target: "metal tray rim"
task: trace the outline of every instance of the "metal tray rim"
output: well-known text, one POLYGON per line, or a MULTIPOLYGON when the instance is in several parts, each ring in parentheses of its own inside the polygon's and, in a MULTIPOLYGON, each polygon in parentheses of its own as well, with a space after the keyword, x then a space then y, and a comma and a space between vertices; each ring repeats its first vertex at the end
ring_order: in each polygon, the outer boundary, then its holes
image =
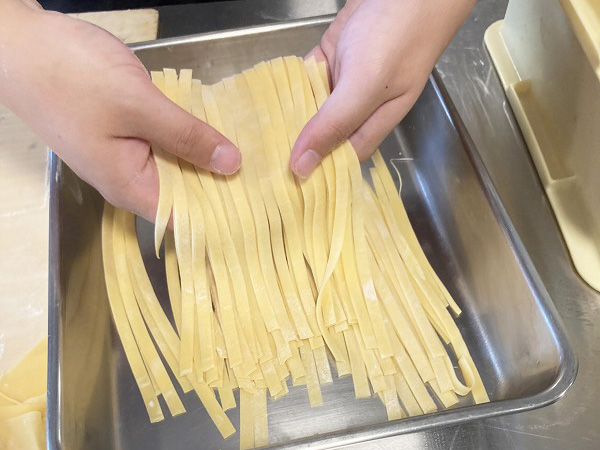
POLYGON ((165 38, 131 44, 128 45, 133 52, 177 45, 208 41, 223 40, 236 37, 240 37, 262 33, 268 33, 301 27, 317 25, 328 24, 335 18, 335 14, 299 19, 295 19, 267 24, 261 25, 255 25, 244 27, 218 31, 213 31, 178 37, 165 38))
MULTIPOLYGON (((503 400, 457 409, 452 409, 431 414, 373 425, 348 432, 342 431, 309 437, 281 445, 274 445, 266 448, 283 450, 292 449, 326 449, 420 431, 434 427, 455 425, 474 420, 527 411, 552 404, 562 398, 574 381, 578 370, 578 361, 558 312, 528 254, 502 202, 483 161, 438 74, 434 68, 430 81, 443 102, 449 119, 460 137, 494 215, 498 221, 533 293, 540 303, 550 329, 555 338, 561 361, 560 368, 552 385, 534 395, 517 399, 503 400)), ((60 207, 58 192, 62 161, 53 153, 51 159, 50 219, 49 282, 49 325, 47 438, 49 450, 65 450, 61 443, 59 411, 60 405, 60 360, 61 332, 60 319, 61 299, 59 291, 60 271, 58 265, 60 257, 58 220, 60 207)), ((130 46, 133 51, 143 50, 186 43, 229 38, 289 29, 297 27, 324 24, 331 22, 333 15, 310 18, 192 35, 184 37, 156 40, 130 46)))

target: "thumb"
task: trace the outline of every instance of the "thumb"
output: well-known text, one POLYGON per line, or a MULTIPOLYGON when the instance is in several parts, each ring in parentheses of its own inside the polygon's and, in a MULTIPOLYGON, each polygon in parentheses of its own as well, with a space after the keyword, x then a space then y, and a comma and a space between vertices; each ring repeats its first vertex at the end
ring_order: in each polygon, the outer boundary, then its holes
POLYGON ((353 78, 340 77, 339 81, 332 93, 315 115, 305 126, 301 132, 292 150, 290 162, 292 170, 297 176, 304 178, 308 177, 325 156, 333 149, 349 138, 349 137, 376 109, 378 102, 376 93, 369 89, 353 78))
POLYGON ((140 137, 185 160, 199 167, 218 173, 228 175, 234 173, 239 169, 241 162, 241 154, 238 148, 219 132, 183 109, 170 100, 151 84, 148 88, 153 90, 152 95, 147 95, 138 118, 138 133, 140 137))

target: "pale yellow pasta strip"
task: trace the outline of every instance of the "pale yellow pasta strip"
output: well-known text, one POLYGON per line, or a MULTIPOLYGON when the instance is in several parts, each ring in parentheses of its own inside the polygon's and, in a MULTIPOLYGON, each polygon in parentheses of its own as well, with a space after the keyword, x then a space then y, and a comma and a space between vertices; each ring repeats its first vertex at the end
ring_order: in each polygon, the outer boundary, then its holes
POLYGON ((338 378, 341 378, 352 374, 350 363, 345 361, 335 361, 338 378))
MULTIPOLYGON (((284 114, 290 145, 294 144, 300 131, 310 118, 316 111, 314 104, 314 99, 311 92, 307 92, 311 95, 306 95, 305 88, 300 69, 303 60, 294 56, 284 57, 285 66, 289 80, 294 112, 293 116, 284 114), (295 120, 295 127, 289 121, 292 116, 295 120), (310 105, 312 101, 312 109, 309 111, 310 105)), ((314 272, 314 256, 313 235, 312 231, 316 197, 314 184, 317 177, 322 177, 322 167, 319 166, 308 180, 296 180, 302 192, 304 206, 303 227, 303 233, 307 252, 306 257, 311 268, 314 272)), ((311 87, 307 86, 309 91, 311 87)))
POLYGON ((202 373, 216 367, 213 322, 213 314, 211 294, 207 277, 206 258, 206 236, 204 216, 197 193, 201 187, 194 168, 189 164, 185 164, 182 168, 183 177, 187 192, 192 235, 192 268, 194 275, 195 302, 198 344, 201 358, 200 366, 202 373))
MULTIPOLYGON (((258 360, 254 358, 250 347, 245 339, 240 339, 239 344, 242 357, 242 363, 237 369, 236 375, 240 384, 240 388, 246 386, 247 389, 253 390, 252 386, 252 373, 259 370, 258 364, 258 360), (241 379, 248 381, 245 385, 241 379)), ((235 318, 238 336, 244 336, 244 330, 242 330, 242 323, 238 313, 235 318)), ((250 321, 253 317, 249 317, 250 321)))
POLYGON ((302 339, 308 339, 315 336, 308 316, 300 299, 294 277, 293 272, 288 265, 285 249, 281 220, 277 207, 276 200, 270 183, 266 178, 259 181, 264 200, 270 228, 271 238, 273 253, 273 257, 288 309, 296 328, 298 336, 302 339))
POLYGON ((306 375, 306 383, 309 400, 311 407, 320 406, 323 402, 316 365, 314 359, 313 352, 307 343, 303 343, 299 348, 306 375))
POLYGON ((188 200, 178 164, 172 171, 178 173, 172 177, 177 178, 174 183, 174 217, 175 245, 179 264, 181 285, 181 304, 180 335, 181 339, 180 358, 180 366, 181 376, 192 372, 194 347, 195 319, 194 277, 192 271, 192 264, 191 233, 188 212, 188 200))
MULTIPOLYGON (((281 326, 278 322, 272 304, 268 301, 269 297, 259 259, 257 243, 257 233, 250 205, 241 179, 245 168, 241 167, 239 173, 227 177, 227 184, 238 214, 243 241, 243 247, 245 251, 246 264, 261 314, 268 331, 280 330, 281 326)), ((219 107, 222 123, 229 123, 229 126, 224 127, 225 135, 236 144, 239 145, 232 112, 237 109, 236 100, 226 94, 225 83, 219 83, 212 87, 216 102, 219 107)), ((234 86, 232 78, 229 85, 234 86)), ((230 221, 230 226, 236 221, 230 221)))
POLYGON ((345 330, 348 326, 348 321, 340 299, 340 295, 337 288, 334 277, 334 282, 332 288, 332 299, 333 307, 336 319, 335 323, 336 329, 339 332, 345 330))
POLYGON ((278 166, 277 145, 274 128, 271 119, 281 114, 277 100, 277 95, 268 69, 265 64, 259 64, 256 69, 251 69, 244 72, 258 115, 262 137, 270 167, 270 173, 258 174, 261 178, 261 186, 267 183, 272 186, 272 190, 277 202, 285 230, 285 238, 288 243, 289 258, 298 288, 299 295, 307 317, 312 333, 317 336, 319 328, 316 322, 314 301, 302 252, 302 245, 300 241, 300 235, 294 213, 282 173, 278 166))
MULTIPOLYGON (((432 324, 447 342, 447 334, 441 320, 441 310, 445 309, 444 299, 439 294, 439 290, 432 289, 432 285, 426 275, 406 241, 399 231, 399 227, 392 212, 392 207, 386 195, 381 178, 375 169, 371 169, 371 177, 377 193, 377 200, 379 203, 379 211, 387 224, 388 230, 394 244, 406 266, 411 278, 415 282, 414 290, 420 298, 420 302, 430 318, 432 324)), ((367 198, 374 204, 371 192, 367 192, 367 198)))
POLYGON ((388 388, 383 391, 383 400, 386 410, 387 416, 389 421, 400 419, 405 417, 399 402, 393 379, 393 376, 387 376, 386 380, 388 384, 388 388))
POLYGON ((139 389, 151 422, 157 422, 164 419, 160 404, 155 394, 139 350, 126 314, 118 282, 118 277, 115 262, 113 244, 113 226, 114 208, 105 202, 102 224, 102 244, 103 262, 107 292, 114 321, 129 364, 139 389))
POLYGON ((453 391, 458 395, 464 396, 471 392, 471 389, 463 384, 456 375, 455 370, 449 357, 447 355, 444 359, 446 366, 454 387, 453 391))
POLYGON ((449 344, 450 342, 444 321, 442 320, 443 311, 448 311, 439 302, 430 302, 425 293, 420 288, 412 275, 410 276, 413 287, 426 314, 432 326, 445 344, 449 344))
POLYGON ((392 178, 380 152, 376 151, 372 158, 376 168, 381 178, 389 200, 392 204, 392 210, 402 230, 402 234, 407 238, 414 253, 423 267, 434 281, 436 287, 438 288, 446 302, 457 316, 460 314, 461 310, 447 290, 431 266, 420 245, 417 239, 401 199, 398 191, 395 186, 392 178))
POLYGON ((209 416, 224 438, 228 437, 235 433, 235 429, 232 423, 219 404, 212 389, 202 382, 198 382, 190 377, 190 379, 195 391, 205 408, 209 416))
POLYGON ((422 415, 423 412, 402 374, 398 371, 394 376, 394 380, 397 393, 409 417, 410 416, 415 416, 422 415))
POLYGON ((365 398, 370 397, 371 394, 368 382, 367 373, 364 362, 357 343, 354 331, 351 328, 343 332, 347 346, 352 374, 354 389, 356 398, 365 398))
POLYGON ((431 359, 432 366, 435 374, 435 380, 437 380, 438 385, 443 393, 450 392, 454 392, 454 387, 443 356, 431 359))
POLYGON ((253 398, 254 394, 249 393, 241 388, 240 393, 240 450, 252 449, 255 445, 254 426, 254 419, 253 398))
POLYGON ((366 348, 361 334, 356 325, 352 326, 358 346, 364 362, 371 385, 375 393, 380 393, 386 388, 384 376, 373 349, 366 348))
MULTIPOLYGON (((322 61, 317 64, 319 74, 321 79, 322 79, 326 94, 329 96, 331 92, 330 89, 330 85, 328 76, 326 62, 322 61)), ((329 234, 328 236, 330 241, 332 238, 333 232, 334 214, 335 208, 328 207, 328 230, 329 234)), ((331 198, 335 198, 332 195, 331 198)))
POLYGON ((295 343, 289 343, 292 351, 292 357, 286 361, 286 365, 292 377, 292 381, 293 385, 305 384, 306 373, 301 357, 299 353, 299 346, 295 343))
MULTIPOLYGON (((346 232, 346 218, 350 209, 350 180, 348 174, 348 167, 344 153, 344 148, 350 144, 347 141, 338 148, 334 149, 331 153, 335 169, 335 175, 332 174, 331 168, 326 168, 326 179, 335 178, 335 204, 333 198, 329 198, 329 204, 334 205, 335 211, 332 223, 331 242, 326 270, 319 281, 320 291, 328 281, 341 255, 344 236, 346 232)), ((328 93, 314 58, 310 58, 305 64, 314 94, 317 105, 320 108, 327 98, 328 93)), ((332 194, 332 188, 328 193, 332 194)))
POLYGON ((281 398, 289 393, 289 388, 288 390, 287 384, 282 384, 283 389, 282 390, 282 391, 275 396, 270 398, 273 401, 275 401, 281 398))
MULTIPOLYGON (((305 119, 310 112, 306 109, 316 110, 312 96, 305 98, 304 89, 295 88, 296 99, 291 93, 292 83, 302 87, 302 75, 296 59, 292 58, 296 65, 292 64, 287 71, 283 61, 281 58, 271 61, 271 65, 290 144, 293 145, 300 131, 296 118, 296 114, 305 119), (290 78, 294 74, 294 81, 290 78), (300 106, 296 109, 295 104, 300 106)), ((312 246, 310 248, 305 245, 309 263, 313 264, 313 275, 317 280, 325 270, 328 247, 327 224, 325 217, 326 200, 324 195, 316 195, 325 193, 320 188, 318 181, 322 181, 322 173, 323 169, 320 167, 313 176, 312 182, 302 182, 302 191, 307 194, 309 200, 304 202, 306 207, 312 208, 308 215, 313 219, 312 229, 306 226, 306 232, 312 246)), ((335 317, 332 306, 330 289, 326 288, 322 294, 323 298, 317 300, 316 308, 317 314, 322 314, 326 317, 317 316, 320 330, 326 339, 326 328, 335 323, 335 317), (327 309, 330 314, 325 313, 323 309, 327 309)), ((336 347, 331 350, 337 352, 336 347)))
MULTIPOLYGON (((391 356, 393 353, 387 334, 383 325, 383 319, 379 301, 376 294, 368 260, 368 253, 369 251, 365 233, 363 213, 364 200, 363 183, 360 165, 356 155, 352 150, 351 154, 345 154, 347 163, 349 167, 352 190, 352 231, 354 239, 354 246, 356 247, 355 258, 349 258, 356 261, 359 278, 362 286, 362 290, 367 308, 370 317, 380 356, 385 357, 391 356)), ((351 245, 346 248, 352 252, 353 247, 351 245)), ((348 274, 346 278, 348 281, 348 274)))
POLYGON ((345 278, 348 287, 350 300, 356 315, 358 328, 361 334, 365 346, 372 349, 377 347, 377 342, 372 322, 365 303, 363 290, 361 286, 357 268, 356 257, 353 244, 351 218, 348 217, 348 233, 346 233, 342 254, 342 265, 345 278))
MULTIPOLYGON (((200 350, 201 362, 200 366, 203 372, 207 372, 217 365, 214 357, 215 351, 213 324, 213 314, 210 289, 207 277, 206 262, 206 233, 202 208, 199 201, 197 192, 202 188, 194 168, 191 164, 182 165, 182 171, 188 197, 192 237, 192 265, 195 276, 195 296, 198 332, 197 333, 200 350)), ((185 109, 201 119, 205 119, 204 107, 201 89, 201 83, 197 80, 192 80, 188 85, 187 81, 180 92, 181 101, 185 104, 185 109)))
POLYGON ((437 407, 431 397, 425 385, 419 375, 413 363, 399 339, 397 335, 391 330, 392 325, 388 322, 386 325, 390 331, 389 333, 395 352, 394 358, 400 372, 404 378, 423 412, 426 413, 437 411, 437 407))
MULTIPOLYGON (((173 206, 173 223, 175 238, 175 244, 180 271, 181 287, 181 323, 180 336, 181 340, 180 357, 180 364, 181 376, 192 372, 193 366, 195 319, 194 310, 195 306, 194 293, 194 278, 192 270, 192 252, 191 235, 187 195, 180 166, 177 160, 173 155, 165 153, 166 159, 169 165, 173 188, 174 201, 173 206)), ((164 69, 165 83, 165 93, 173 102, 180 103, 180 85, 176 72, 172 69, 164 69)), ((191 76, 187 76, 184 71, 184 78, 181 82, 182 85, 189 81, 191 91, 191 76)))
POLYGON ((440 387, 436 379, 429 381, 431 387, 442 404, 445 408, 449 408, 453 406, 459 402, 458 398, 453 391, 447 391, 443 392, 440 387))
MULTIPOLYGON (((278 356, 277 352, 277 348, 273 340, 272 335, 269 335, 265 327, 264 323, 261 319, 256 300, 252 295, 250 299, 251 303, 251 307, 253 314, 253 321, 255 329, 255 333, 257 340, 257 344, 258 352, 260 356, 258 360, 259 363, 263 363, 271 360, 274 356, 278 356), (272 349, 271 342, 273 342, 273 347, 272 349)), ((292 355, 287 342, 281 343, 278 344, 281 346, 285 345, 287 348, 287 352, 288 356, 284 359, 288 358, 292 355)), ((276 333, 281 336, 280 330, 276 330, 276 333)))
POLYGON ((173 416, 183 413, 185 409, 176 391, 150 336, 146 327, 136 299, 129 271, 125 242, 125 233, 132 232, 132 227, 127 225, 128 221, 135 222, 135 216, 128 212, 121 210, 115 210, 113 218, 113 243, 115 266, 117 273, 118 283, 124 308, 140 352, 149 369, 152 373, 170 411, 173 416))
MULTIPOLYGON (((212 175, 206 171, 198 170, 198 176, 209 200, 220 232, 219 234, 222 248, 235 297, 235 308, 243 325, 242 330, 250 349, 254 350, 256 346, 250 316, 250 312, 246 284, 239 281, 244 279, 244 274, 234 243, 217 185, 212 175)), ((212 87, 202 85, 202 91, 207 123, 218 131, 223 133, 224 129, 215 99, 212 87)))
MULTIPOLYGON (((411 272, 409 272, 409 277, 419 300, 432 326, 446 344, 448 344, 449 340, 445 325, 444 326, 442 316, 447 313, 444 306, 439 301, 430 301, 422 290, 411 272)), ((375 216, 379 215, 383 217, 382 206, 376 198, 369 188, 367 198, 369 205, 376 210, 375 216)), ((393 286, 397 292, 403 292, 399 285, 399 279, 386 273, 385 276, 390 277, 393 286)), ((384 258, 388 257, 386 251, 379 251, 375 250, 376 253, 384 258)), ((368 235, 368 240, 370 245, 374 245, 373 239, 372 235, 368 235)), ((390 270, 389 273, 393 274, 394 270, 390 270)), ((378 176, 376 173, 374 176, 378 176)))
MULTIPOLYGON (((174 347, 177 353, 173 352, 165 337, 166 333, 165 334, 155 320, 150 310, 152 307, 143 299, 144 295, 135 278, 135 272, 130 264, 130 271, 133 282, 133 287, 137 297, 139 307, 145 322, 152 335, 152 337, 156 343, 172 372, 175 374, 179 373, 178 353, 179 345, 179 341, 177 337, 177 345, 174 347)), ((177 380, 185 393, 190 392, 193 388, 187 377, 176 376, 177 380)), ((171 328, 173 332, 175 331, 171 328)))
MULTIPOLYGON (((329 363, 326 351, 325 346, 318 347, 313 350, 313 354, 320 384, 325 384, 333 382, 333 380, 329 363)), ((347 356, 345 359, 348 360, 347 356)))
POLYGON ((176 332, 164 312, 157 298, 145 268, 136 236, 135 223, 130 220, 126 225, 125 244, 128 263, 132 276, 132 284, 143 318, 166 361, 180 383, 184 392, 188 392, 193 388, 185 377, 179 377, 179 364, 178 359, 180 342, 176 332))
POLYGON ((394 245, 387 226, 381 217, 376 216, 377 209, 370 208, 368 216, 372 223, 367 228, 368 235, 373 241, 376 253, 384 263, 393 281, 397 281, 393 286, 398 290, 398 294, 404 303, 405 308, 431 360, 444 355, 445 351, 436 333, 428 319, 410 279, 409 274, 402 259, 394 245))
MULTIPOLYGON (((202 381, 207 373, 208 382, 221 381, 216 370, 215 358, 214 339, 212 327, 212 308, 207 278, 205 248, 205 230, 202 210, 197 199, 194 195, 193 191, 200 188, 194 166, 181 160, 180 165, 183 176, 188 202, 191 233, 192 255, 192 269, 197 277, 194 281, 195 304, 194 309, 195 322, 198 327, 198 331, 194 333, 194 365, 198 381, 202 381)), ((202 100, 197 98, 198 88, 194 90, 191 70, 181 70, 179 78, 178 103, 186 112, 193 113, 193 109, 197 109, 202 100)))
POLYGON ((297 338, 294 328, 286 310, 281 290, 278 283, 274 264, 269 231, 269 226, 256 172, 254 159, 256 158, 260 144, 260 132, 256 116, 251 114, 252 100, 247 85, 242 75, 224 80, 225 87, 231 99, 235 99, 236 103, 233 114, 238 142, 244 161, 244 166, 239 173, 248 196, 256 229, 258 256, 269 299, 285 338, 288 342, 297 338))
MULTIPOLYGON (((378 350, 383 358, 393 354, 385 329, 382 325, 383 320, 379 303, 373 283, 367 258, 368 248, 364 230, 363 212, 362 203, 364 202, 361 170, 357 157, 349 142, 345 142, 340 148, 340 154, 345 160, 350 172, 350 182, 352 190, 352 231, 354 238, 354 245, 356 249, 356 258, 349 258, 356 261, 363 294, 369 316, 373 325, 373 333, 377 342, 378 350)), ((315 86, 322 85, 322 80, 318 77, 310 82, 315 86)), ((348 249, 354 247, 348 245, 348 249)), ((366 332, 365 337, 370 334, 366 332)), ((372 344, 367 341, 367 345, 372 344)))
POLYGON ((394 365, 393 361, 391 357, 387 357, 380 360, 380 364, 382 368, 383 373, 387 376, 392 375, 396 373, 396 369, 394 365))
POLYGON ((268 426, 267 401, 266 393, 265 389, 259 389, 253 397, 254 431, 255 446, 260 447, 268 445, 269 441, 268 426))
POLYGON ((140 351, 142 353, 142 357, 144 361, 145 366, 149 376, 151 384, 152 384, 155 395, 160 396, 161 394, 161 390, 159 384, 156 379, 156 377, 154 373, 156 373, 151 370, 150 362, 148 359, 144 358, 144 354, 140 351))
MULTIPOLYGON (((160 191, 157 212, 155 220, 154 236, 155 250, 157 258, 159 258, 160 247, 164 236, 171 213, 173 205, 173 190, 169 167, 162 149, 152 144, 153 156, 157 167, 159 178, 159 185, 160 191)), ((163 71, 151 71, 151 77, 153 82, 164 94, 165 90, 165 79, 163 71)))
POLYGON ((458 363, 460 367, 467 385, 471 390, 475 403, 485 403, 490 401, 487 393, 476 367, 470 355, 468 354, 459 358, 458 363))
POLYGON ((229 377, 225 371, 224 375, 223 386, 218 388, 219 395, 222 407, 224 411, 236 408, 236 403, 231 384, 229 377))
POLYGON ((302 210, 302 199, 296 186, 296 180, 290 168, 289 157, 297 136, 295 117, 295 112, 283 57, 272 59, 266 64, 271 74, 278 97, 278 102, 281 109, 281 114, 276 114, 272 119, 275 129, 279 152, 279 160, 281 168, 292 205, 304 252, 307 256, 307 251, 305 245, 302 210))
POLYGON ((215 370, 216 370, 216 376, 212 377, 215 379, 212 382, 208 383, 209 387, 216 388, 222 388, 224 385, 224 375, 225 369, 224 364, 218 364, 215 370))
MULTIPOLYGON (((252 330, 243 330, 245 335, 252 335, 252 340, 246 338, 253 360, 257 361, 262 357, 261 349, 257 340, 256 331, 257 325, 254 321, 258 320, 263 325, 265 325, 259 309, 254 312, 254 305, 257 305, 257 297, 251 279, 254 276, 249 272, 248 267, 250 263, 247 259, 247 254, 244 249, 244 238, 241 231, 243 225, 235 207, 233 198, 227 186, 222 186, 221 195, 227 216, 228 222, 232 231, 232 237, 243 273, 243 281, 239 279, 239 282, 244 282, 246 287, 247 298, 252 330)), ((267 292, 263 292, 263 299, 267 292)), ((258 276, 263 276, 259 272, 258 276)))
MULTIPOLYGON (((335 331, 331 335, 337 346, 342 352, 343 359, 335 361, 337 372, 338 377, 342 377, 351 374, 351 369, 349 356, 344 337, 342 332, 335 331)), ((347 326, 346 330, 349 328, 347 326)))
MULTIPOLYGON (((323 164, 317 166, 307 181, 303 182, 309 196, 314 197, 312 211, 305 218, 305 226, 312 242, 313 265, 312 269, 317 285, 325 274, 330 244, 329 234, 328 201, 328 196, 331 186, 335 186, 330 173, 329 184, 326 180, 326 167, 331 173, 333 169, 331 156, 327 156, 323 164)), ((298 134, 306 122, 316 114, 317 107, 303 59, 299 59, 298 75, 303 88, 306 121, 298 128, 298 134)), ((319 300, 324 302, 323 308, 319 305, 323 312, 324 327, 329 326, 334 320, 334 314, 329 301, 330 291, 327 287, 322 294, 325 299, 319 300)))
POLYGON ((399 337, 414 363, 422 378, 427 381, 434 377, 433 369, 430 362, 413 330, 405 316, 403 310, 399 305, 393 296, 382 274, 380 268, 375 261, 374 257, 371 253, 371 266, 375 281, 375 286, 396 333, 399 337))
POLYGON ((285 383, 287 379, 288 379, 290 375, 289 371, 286 366, 285 363, 283 364, 278 363, 278 361, 274 361, 274 365, 277 375, 282 382, 285 383))
MULTIPOLYGON (((339 295, 343 309, 347 319, 348 324, 354 324, 358 323, 357 316, 350 296, 351 296, 343 267, 343 258, 336 266, 333 277, 338 290, 339 290, 339 295)), ((350 234, 350 229, 346 232, 350 234)))
POLYGON ((192 87, 191 110, 193 115, 202 121, 206 121, 206 116, 204 108, 204 102, 202 96, 202 82, 196 79, 192 79, 192 87))
POLYGON ((274 82, 267 64, 260 63, 255 66, 254 70, 243 72, 249 82, 250 89, 259 113, 259 123, 264 134, 263 139, 271 171, 270 176, 273 183, 273 191, 278 205, 285 231, 284 236, 291 271, 294 275, 302 303, 312 330, 314 334, 318 334, 318 325, 316 321, 314 300, 310 286, 309 276, 303 257, 303 248, 302 229, 298 229, 297 211, 294 205, 298 202, 288 193, 286 184, 293 182, 288 165, 286 170, 278 169, 278 162, 282 158, 280 149, 289 144, 285 135, 282 112, 274 82), (261 110, 269 115, 261 122, 261 110))
MULTIPOLYGON (((414 290, 431 324, 446 344, 449 343, 448 335, 442 321, 441 317, 445 311, 445 307, 441 304, 439 300, 431 302, 426 295, 421 289, 414 277, 414 271, 408 271, 409 278, 411 281, 414 290)), ((376 227, 375 222, 380 226, 386 227, 384 216, 383 208, 389 208, 389 205, 382 205, 379 200, 369 186, 367 186, 366 195, 367 204, 373 214, 367 216, 369 219, 368 229, 376 227)), ((392 276, 394 270, 388 270, 389 274, 385 274, 392 280, 392 284, 398 294, 402 292, 398 277, 392 276)), ((373 251, 378 254, 380 258, 386 259, 387 267, 392 267, 389 260, 388 251, 380 249, 373 251)), ((386 245, 394 245, 389 240, 389 233, 387 230, 381 235, 386 237, 386 245)), ((380 184, 378 178, 378 174, 372 170, 372 178, 376 184, 380 184)), ((371 246, 375 245, 372 231, 368 236, 368 241, 371 246)), ((402 260, 406 265, 406 260, 402 260)))
MULTIPOLYGON (((439 310, 442 324, 448 335, 448 339, 451 343, 458 360, 461 371, 465 380, 470 379, 472 383, 467 382, 467 387, 471 389, 476 403, 484 403, 490 401, 478 371, 474 363, 462 336, 450 314, 444 307, 439 310)), ((453 374, 449 373, 451 379, 453 374)), ((463 388, 458 387, 459 391, 463 388)), ((454 380, 452 384, 456 384, 454 380)))
POLYGON ((265 386, 269 391, 270 395, 273 397, 278 395, 283 389, 282 383, 278 376, 273 363, 275 361, 273 359, 265 363, 261 364, 261 370, 263 378, 265 382, 265 386))
POLYGON ((172 232, 167 232, 165 236, 165 267, 167 286, 169 298, 176 327, 179 333, 181 331, 181 289, 179 271, 175 246, 174 236, 172 232))
POLYGON ((208 253, 215 282, 218 300, 219 317, 226 346, 230 366, 234 368, 242 363, 242 358, 240 348, 239 339, 235 322, 235 314, 227 269, 220 241, 220 233, 214 215, 210 213, 212 209, 203 189, 199 189, 196 193, 200 202, 202 209, 208 213, 204 215, 205 219, 206 235, 213 237, 207 240, 208 253))

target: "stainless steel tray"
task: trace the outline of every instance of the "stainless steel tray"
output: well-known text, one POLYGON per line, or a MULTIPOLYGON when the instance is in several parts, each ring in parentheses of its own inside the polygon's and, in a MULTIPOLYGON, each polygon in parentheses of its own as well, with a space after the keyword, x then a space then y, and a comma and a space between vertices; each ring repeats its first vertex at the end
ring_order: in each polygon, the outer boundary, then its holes
MULTIPOLYGON (((402 195, 425 252, 465 313, 457 320, 493 402, 472 407, 468 398, 451 410, 389 423, 385 419, 385 411, 378 398, 355 400, 350 378, 342 379, 323 387, 324 407, 309 408, 304 387, 291 388, 289 395, 269 405, 270 438, 275 448, 331 448, 351 443, 541 407, 559 399, 573 382, 577 369, 577 361, 556 312, 503 207, 478 154, 435 73, 412 111, 380 147, 386 160, 397 168, 403 179, 402 195)), ((157 424, 150 424, 109 316, 103 280, 99 240, 102 198, 56 158, 52 158, 49 325, 50 333, 48 423, 49 449, 81 449, 238 449, 237 436, 223 441, 197 399, 190 396, 183 397, 189 413, 157 424)), ((324 18, 160 41, 134 46, 134 50, 149 69, 194 68, 194 76, 210 83, 241 70, 259 61, 287 54, 303 54, 317 43, 329 20, 324 18)), ((162 302, 168 303, 162 265, 152 257, 152 229, 149 223, 138 224, 149 273, 162 302)), ((234 410, 230 416, 237 425, 239 416, 234 410)))

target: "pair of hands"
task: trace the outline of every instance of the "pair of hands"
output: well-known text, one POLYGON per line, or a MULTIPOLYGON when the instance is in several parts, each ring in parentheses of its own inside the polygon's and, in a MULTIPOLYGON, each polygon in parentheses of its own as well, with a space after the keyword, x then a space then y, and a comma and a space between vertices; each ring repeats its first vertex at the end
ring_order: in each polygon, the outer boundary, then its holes
MULTIPOLYGON (((158 173, 150 149, 149 141, 201 168, 230 175, 241 165, 241 154, 224 136, 170 102, 152 83, 145 68, 128 48, 107 32, 81 21, 39 9, 34 1, 0 0, 4 15, 0 20, 0 99, 19 116, 82 178, 97 188, 108 201, 150 220, 154 220, 159 194, 158 173)), ((361 160, 368 158, 393 127, 405 116, 420 94, 435 63, 473 5, 474 0, 348 0, 317 46, 308 54, 327 62, 333 87, 332 95, 305 127, 294 146, 291 156, 291 168, 299 176, 306 178, 332 148, 349 137, 361 160)))

